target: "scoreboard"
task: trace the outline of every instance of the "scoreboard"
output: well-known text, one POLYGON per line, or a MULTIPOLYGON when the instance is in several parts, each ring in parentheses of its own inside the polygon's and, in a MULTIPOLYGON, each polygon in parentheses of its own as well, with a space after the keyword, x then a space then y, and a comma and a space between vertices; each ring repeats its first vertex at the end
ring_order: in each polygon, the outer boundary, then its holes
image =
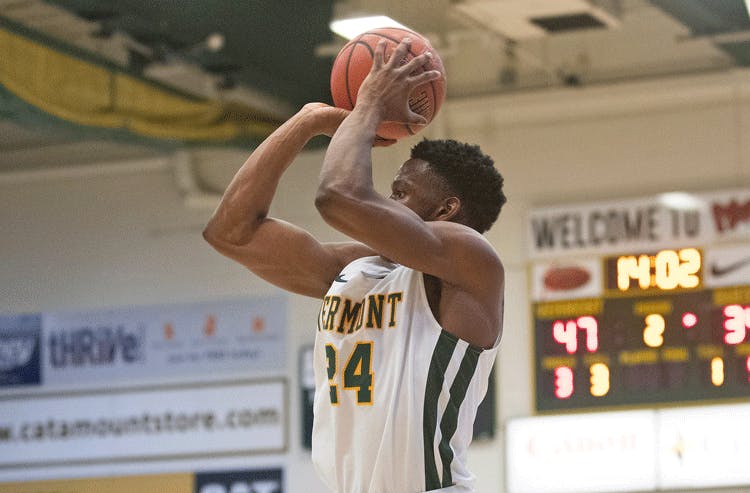
POLYGON ((665 203, 661 197, 532 211, 529 234, 534 258, 531 264, 531 305, 534 346, 534 378, 536 410, 542 412, 621 407, 651 407, 655 405, 750 398, 750 205, 750 190, 691 195, 689 205, 665 203), (619 236, 610 236, 603 218, 616 218, 630 227, 618 229, 619 236), (691 224, 692 234, 685 226, 691 224))
MULTIPOLYGON (((544 410, 721 399, 750 396, 750 276, 746 285, 707 289, 703 283, 703 255, 700 249, 688 247, 680 249, 667 249, 652 253, 627 254, 602 258, 604 295, 596 298, 535 303, 533 307, 537 370, 537 409, 544 410)), ((576 267, 562 267, 573 272, 576 267)), ((750 259, 750 244, 746 253, 750 259)))

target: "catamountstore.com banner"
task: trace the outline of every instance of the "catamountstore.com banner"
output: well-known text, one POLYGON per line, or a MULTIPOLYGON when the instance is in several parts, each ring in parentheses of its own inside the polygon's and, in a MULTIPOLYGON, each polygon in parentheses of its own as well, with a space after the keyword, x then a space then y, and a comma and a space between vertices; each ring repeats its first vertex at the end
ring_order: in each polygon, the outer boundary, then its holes
POLYGON ((102 392, 94 394, 0 400, 0 468, 9 468, 90 462, 131 461, 158 458, 172 458, 226 454, 266 454, 284 452, 287 446, 286 424, 287 420, 286 385, 282 379, 264 382, 250 382, 239 384, 155 389, 151 390, 102 392))

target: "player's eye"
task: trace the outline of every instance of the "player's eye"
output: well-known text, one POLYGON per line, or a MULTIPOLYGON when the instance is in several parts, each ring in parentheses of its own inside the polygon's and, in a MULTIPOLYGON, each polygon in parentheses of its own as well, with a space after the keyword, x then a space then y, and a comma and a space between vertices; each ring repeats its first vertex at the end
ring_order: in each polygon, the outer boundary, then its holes
POLYGON ((404 194, 402 191, 398 190, 393 190, 390 197, 397 200, 403 198, 404 194))

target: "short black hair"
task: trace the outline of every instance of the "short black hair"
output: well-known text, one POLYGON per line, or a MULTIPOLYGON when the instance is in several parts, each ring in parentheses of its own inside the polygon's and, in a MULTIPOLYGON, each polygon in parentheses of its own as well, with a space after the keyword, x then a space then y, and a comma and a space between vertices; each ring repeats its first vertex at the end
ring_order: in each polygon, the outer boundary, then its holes
POLYGON ((424 139, 411 149, 411 158, 426 161, 431 169, 445 180, 449 188, 461 201, 462 207, 467 225, 482 233, 488 230, 496 220, 507 199, 503 191, 504 179, 495 167, 493 159, 482 152, 479 146, 463 143, 449 139, 434 140, 424 139))

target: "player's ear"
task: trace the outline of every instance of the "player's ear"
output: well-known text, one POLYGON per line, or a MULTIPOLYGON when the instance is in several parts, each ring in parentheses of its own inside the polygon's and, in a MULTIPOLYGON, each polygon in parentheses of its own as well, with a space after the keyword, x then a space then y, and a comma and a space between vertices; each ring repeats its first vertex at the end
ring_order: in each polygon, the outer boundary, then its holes
POLYGON ((444 199, 440 205, 438 210, 436 214, 435 220, 445 221, 449 221, 453 219, 459 212, 461 208, 461 202, 459 198, 454 196, 452 196, 444 199))

